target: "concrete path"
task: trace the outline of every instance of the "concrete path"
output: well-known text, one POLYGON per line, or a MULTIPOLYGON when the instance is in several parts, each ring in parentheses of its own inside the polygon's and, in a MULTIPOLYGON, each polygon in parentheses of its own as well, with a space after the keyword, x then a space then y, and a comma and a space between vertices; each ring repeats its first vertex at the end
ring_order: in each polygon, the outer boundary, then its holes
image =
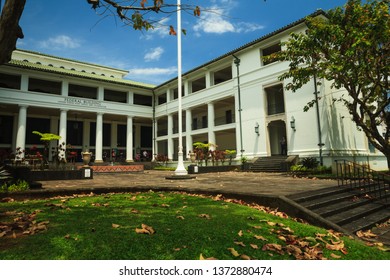
POLYGON ((194 175, 196 179, 182 180, 165 179, 173 174, 174 172, 149 170, 146 170, 142 173, 106 173, 104 174, 94 173, 94 178, 90 180, 42 181, 43 189, 48 191, 63 190, 88 189, 96 189, 105 188, 108 192, 110 188, 130 188, 128 190, 140 188, 177 188, 177 190, 204 191, 214 191, 222 190, 225 192, 235 192, 248 194, 267 195, 288 195, 300 192, 318 189, 337 185, 337 181, 333 180, 324 180, 300 178, 293 178, 282 173, 258 173, 236 172, 210 173, 194 175))

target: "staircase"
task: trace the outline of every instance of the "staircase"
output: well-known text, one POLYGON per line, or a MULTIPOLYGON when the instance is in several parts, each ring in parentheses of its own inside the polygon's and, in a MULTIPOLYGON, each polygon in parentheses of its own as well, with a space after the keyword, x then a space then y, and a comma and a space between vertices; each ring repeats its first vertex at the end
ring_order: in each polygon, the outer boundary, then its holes
MULTIPOLYGON (((356 233, 357 231, 370 229, 390 219, 390 181, 385 175, 377 173, 365 167, 359 166, 354 163, 344 161, 337 163, 338 179, 338 186, 324 189, 297 194, 287 197, 304 207, 319 215, 323 218, 339 226, 350 233, 356 233)), ((383 234, 390 234, 389 232, 383 232, 383 234)), ((389 227, 386 231, 390 231, 389 227)))
POLYGON ((287 158, 287 156, 272 156, 270 157, 261 157, 259 158, 251 165, 249 170, 253 172, 282 172, 283 168, 282 167, 287 158))

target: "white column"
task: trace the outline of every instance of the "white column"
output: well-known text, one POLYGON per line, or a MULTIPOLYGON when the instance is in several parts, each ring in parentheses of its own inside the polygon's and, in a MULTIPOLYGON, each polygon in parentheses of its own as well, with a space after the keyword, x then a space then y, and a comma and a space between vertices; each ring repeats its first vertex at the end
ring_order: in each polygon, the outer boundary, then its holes
MULTIPOLYGON (((215 119, 214 104, 212 103, 208 103, 208 142, 212 144, 217 144, 216 142, 215 131, 214 133, 215 119)), ((214 150, 216 148, 212 146, 211 145, 210 150, 214 150)))
POLYGON ((189 157, 189 152, 192 151, 193 148, 192 143, 193 145, 192 134, 192 113, 191 109, 187 109, 186 112, 186 147, 187 149, 186 154, 188 159, 189 157))
POLYGON ((127 116, 127 127, 126 146, 126 162, 133 162, 133 117, 131 116, 127 116))
POLYGON ((155 157, 157 156, 158 152, 158 147, 156 139, 157 139, 158 124, 158 120, 156 119, 155 118, 153 124, 154 130, 153 128, 152 145, 152 161, 155 161, 155 157))
POLYGON ((103 152, 103 113, 97 113, 96 126, 96 133, 95 152, 95 162, 99 163, 103 162, 102 154, 103 152))
POLYGON ((209 71, 208 70, 205 74, 206 88, 210 88, 212 84, 211 83, 211 72, 209 71))
POLYGON ((128 92, 127 99, 127 104, 128 104, 132 105, 134 102, 134 93, 132 92, 128 92))
POLYGON ((189 94, 189 81, 187 80, 185 81, 184 82, 184 92, 185 96, 188 96, 189 94))
POLYGON ((167 155, 169 159, 173 159, 174 149, 173 133, 173 116, 174 115, 170 114, 168 116, 168 129, 167 127, 168 133, 167 132, 168 140, 168 153, 167 155))
POLYGON ((102 101, 104 100, 104 87, 100 86, 99 88, 98 86, 97 96, 97 100, 102 101))
POLYGON ((26 134, 27 114, 27 106, 19 106, 18 123, 17 133, 16 140, 16 148, 17 150, 16 159, 20 159, 24 158, 25 154, 25 146, 26 134))
MULTIPOLYGON (((61 109, 60 112, 59 134, 59 135, 61 138, 59 141, 59 143, 64 143, 65 150, 66 149, 67 131, 67 110, 61 109)), ((65 151, 60 151, 58 155, 59 158, 65 158, 65 155, 66 151, 64 150, 65 151)))
POLYGON ((69 82, 67 81, 62 81, 61 94, 61 96, 65 96, 64 97, 68 96, 69 88, 69 82))
POLYGON ((22 73, 21 80, 21 86, 20 90, 23 91, 28 91, 29 77, 27 75, 23 74, 22 73))

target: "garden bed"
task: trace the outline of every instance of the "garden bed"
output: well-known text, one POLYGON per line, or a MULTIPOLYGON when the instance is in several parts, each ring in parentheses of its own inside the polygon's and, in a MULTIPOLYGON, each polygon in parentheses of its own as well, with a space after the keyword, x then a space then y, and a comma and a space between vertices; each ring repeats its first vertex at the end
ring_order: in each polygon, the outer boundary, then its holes
MULTIPOLYGON (((239 165, 231 165, 213 166, 199 166, 198 164, 198 172, 193 172, 196 173, 203 173, 222 172, 227 172, 236 170, 240 170, 241 166, 239 165)), ((189 170, 190 172, 190 168, 189 166, 189 170)))

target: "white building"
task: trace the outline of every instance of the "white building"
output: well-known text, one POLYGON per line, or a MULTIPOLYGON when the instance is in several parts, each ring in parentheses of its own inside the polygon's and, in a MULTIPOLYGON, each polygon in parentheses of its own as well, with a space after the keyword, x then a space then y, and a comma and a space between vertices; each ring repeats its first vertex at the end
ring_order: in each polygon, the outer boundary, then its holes
MULTIPOLYGON (((314 80, 295 93, 286 91, 283 86, 289 81, 279 81, 278 77, 288 69, 288 63, 275 62, 266 64, 263 60, 264 56, 280 50, 280 43, 289 39, 290 32, 302 32, 306 28, 303 19, 256 40, 183 74, 182 123, 184 154, 188 154, 195 142, 213 143, 221 150, 236 150, 239 159, 241 155, 250 158, 273 156, 281 153, 280 141, 284 136, 287 141, 287 154, 303 157, 322 157, 324 165, 330 166, 335 159, 347 159, 368 163, 375 169, 385 169, 387 165, 385 157, 370 145, 365 135, 357 129, 346 109, 339 104, 334 104, 331 100, 344 92, 330 88, 330 83, 325 81, 317 90, 320 97, 318 111, 315 107, 307 112, 303 111, 304 106, 315 97, 314 80)), ((111 149, 119 148, 125 161, 133 161, 136 154, 146 150, 151 154, 166 154, 170 159, 177 160, 178 142, 178 121, 177 78, 157 86, 125 80, 126 71, 27 51, 15 50, 10 63, 0 66, 0 149, 3 153, 36 146, 42 147, 38 137, 31 131, 49 132, 61 135, 62 140, 78 151, 89 149, 94 153, 96 163, 109 158, 111 149)))

